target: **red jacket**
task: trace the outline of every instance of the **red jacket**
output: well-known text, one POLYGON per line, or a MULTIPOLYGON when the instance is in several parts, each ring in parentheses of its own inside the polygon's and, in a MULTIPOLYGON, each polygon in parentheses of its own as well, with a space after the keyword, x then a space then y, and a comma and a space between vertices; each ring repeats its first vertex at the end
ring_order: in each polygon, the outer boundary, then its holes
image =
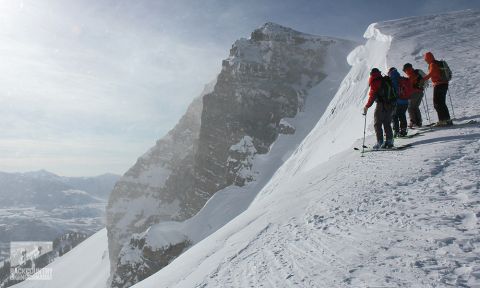
POLYGON ((399 96, 399 98, 403 100, 407 100, 411 98, 411 96, 414 92, 414 89, 410 79, 404 77, 400 77, 399 80, 399 88, 400 92, 398 96, 399 96))
POLYGON ((369 93, 369 97, 365 107, 368 108, 372 106, 375 100, 377 92, 379 91, 381 87, 382 81, 381 82, 382 77, 381 73, 377 72, 375 72, 370 76, 369 81, 370 90, 369 93))

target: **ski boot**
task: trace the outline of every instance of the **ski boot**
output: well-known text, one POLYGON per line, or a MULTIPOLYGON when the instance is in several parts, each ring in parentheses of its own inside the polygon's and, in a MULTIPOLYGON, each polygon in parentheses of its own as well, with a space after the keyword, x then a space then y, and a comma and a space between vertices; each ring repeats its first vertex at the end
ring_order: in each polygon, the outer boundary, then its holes
POLYGON ((371 148, 374 150, 379 150, 381 147, 382 149, 383 143, 384 145, 383 140, 382 142, 378 142, 371 148))
POLYGON ((389 149, 394 147, 393 140, 392 138, 391 140, 387 140, 382 144, 380 148, 385 149, 389 149))
POLYGON ((449 125, 447 120, 441 120, 437 122, 434 126, 437 127, 444 127, 449 125))

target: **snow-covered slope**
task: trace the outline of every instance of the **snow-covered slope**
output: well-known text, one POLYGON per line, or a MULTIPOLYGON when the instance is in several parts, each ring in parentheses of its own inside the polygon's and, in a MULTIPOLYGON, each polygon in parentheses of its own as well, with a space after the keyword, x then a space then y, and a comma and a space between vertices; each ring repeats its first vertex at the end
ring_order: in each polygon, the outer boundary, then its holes
POLYGON ((105 228, 98 232, 80 244, 72 250, 56 260, 45 268, 52 269, 52 280, 27 280, 11 287, 17 288, 75 288, 101 288, 105 287, 108 279, 110 266, 109 262, 107 242, 107 232, 105 228))
MULTIPOLYGON (((315 128, 257 196, 247 210, 214 233, 188 250, 163 269, 133 287, 306 287, 395 287, 480 286, 480 233, 478 220, 480 208, 480 128, 478 124, 462 125, 462 121, 480 118, 480 12, 464 11, 449 14, 403 19, 371 25, 365 34, 368 42, 351 53, 347 59, 353 66, 324 115, 315 128), (429 50, 447 61, 454 72, 451 90, 459 125, 444 129, 425 130, 422 136, 406 140, 398 140, 396 144, 411 143, 413 148, 395 152, 372 152, 363 157, 351 147, 359 145, 364 123, 360 111, 366 99, 368 72, 374 66, 384 71, 391 66, 401 67, 406 61, 426 70, 421 54, 429 50)), ((436 121, 430 88, 427 93, 432 118, 436 121)), ((370 112, 367 143, 373 142, 370 112)))

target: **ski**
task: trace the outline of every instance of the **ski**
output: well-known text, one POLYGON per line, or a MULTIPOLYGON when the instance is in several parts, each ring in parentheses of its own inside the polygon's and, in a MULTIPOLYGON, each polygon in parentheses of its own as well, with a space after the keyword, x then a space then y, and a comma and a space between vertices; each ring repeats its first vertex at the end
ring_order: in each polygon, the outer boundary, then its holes
POLYGON ((416 133, 405 136, 399 136, 395 138, 397 139, 409 139, 414 137, 424 135, 420 132, 416 132, 416 133))
POLYGON ((365 150, 364 152, 374 152, 391 151, 399 151, 404 150, 413 146, 412 144, 404 144, 406 145, 395 146, 391 148, 382 148, 376 149, 370 148, 365 150))
MULTIPOLYGON (((391 148, 384 148, 374 149, 366 146, 363 148, 365 148, 364 152, 368 152, 383 151, 394 151, 403 150, 413 146, 412 144, 403 144, 405 145, 395 146, 391 148)), ((362 149, 357 147, 354 147, 354 150, 359 151, 363 150, 362 149)))
MULTIPOLYGON (((357 151, 361 150, 361 148, 356 147, 352 148, 357 151)), ((368 149, 370 147, 366 146, 363 146, 364 149, 368 149)))
POLYGON ((463 125, 474 124, 478 123, 478 121, 474 119, 469 120, 456 122, 454 120, 453 125, 463 125))
POLYGON ((454 121, 452 125, 436 126, 436 123, 433 123, 425 125, 416 129, 420 130, 418 131, 423 131, 435 128, 449 128, 462 126, 476 124, 478 123, 478 121, 474 119, 470 120, 464 121, 454 121))

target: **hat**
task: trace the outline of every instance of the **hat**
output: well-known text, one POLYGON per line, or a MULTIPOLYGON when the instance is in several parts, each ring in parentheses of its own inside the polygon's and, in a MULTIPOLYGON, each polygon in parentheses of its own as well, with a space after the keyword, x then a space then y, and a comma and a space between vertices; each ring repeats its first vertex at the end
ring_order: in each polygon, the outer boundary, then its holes
POLYGON ((410 68, 413 69, 413 67, 411 63, 407 63, 403 65, 403 71, 405 71, 410 68))

